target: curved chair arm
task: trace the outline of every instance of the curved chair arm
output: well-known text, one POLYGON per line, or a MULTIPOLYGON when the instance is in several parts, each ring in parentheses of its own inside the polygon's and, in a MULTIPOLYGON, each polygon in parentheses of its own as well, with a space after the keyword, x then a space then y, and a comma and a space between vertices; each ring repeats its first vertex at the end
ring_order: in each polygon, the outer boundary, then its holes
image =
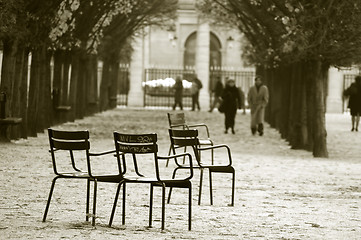
POLYGON ((210 138, 209 130, 207 125, 203 123, 200 123, 196 124, 187 124, 188 129, 189 128, 196 127, 194 128, 200 127, 204 127, 206 129, 207 137, 210 138))
POLYGON ((233 165, 232 164, 232 162, 231 151, 228 145, 224 144, 218 144, 220 145, 215 145, 207 147, 198 148, 199 151, 213 150, 215 149, 226 148, 228 155, 229 162, 227 166, 233 165))
MULTIPOLYGON (((188 153, 179 153, 181 154, 177 154, 168 156, 157 156, 157 160, 165 160, 174 159, 174 160, 176 164, 179 168, 186 168, 190 170, 190 173, 188 177, 183 179, 184 180, 188 180, 192 178, 193 176, 193 167, 192 156, 188 153), (187 156, 189 160, 189 165, 186 166, 178 163, 177 158, 180 157, 185 157, 187 156)), ((162 179, 157 179, 160 180, 162 179)))
MULTIPOLYGON (((108 150, 110 151, 98 152, 89 152, 89 157, 95 156, 93 157, 100 156, 101 156, 109 154, 113 154, 114 158, 115 157, 117 157, 118 171, 119 169, 119 174, 123 173, 122 172, 121 165, 118 157, 117 156, 117 154, 116 150, 108 150)), ((119 156, 124 155, 124 153, 119 153, 118 152, 119 156)))

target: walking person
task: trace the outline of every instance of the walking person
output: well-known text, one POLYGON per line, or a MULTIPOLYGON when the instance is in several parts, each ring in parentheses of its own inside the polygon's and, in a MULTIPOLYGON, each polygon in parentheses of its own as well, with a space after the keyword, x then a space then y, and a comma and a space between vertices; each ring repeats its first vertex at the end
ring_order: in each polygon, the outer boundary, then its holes
POLYGON ((223 90, 223 84, 220 77, 217 77, 217 81, 214 88, 213 89, 214 97, 213 102, 209 111, 210 112, 212 112, 215 107, 220 103, 221 97, 223 90))
POLYGON ((237 111, 237 108, 241 108, 241 98, 238 90, 235 84, 234 80, 230 79, 226 82, 226 84, 222 94, 222 100, 223 100, 222 104, 224 108, 225 120, 225 129, 224 133, 226 134, 228 133, 228 129, 231 128, 232 134, 235 134, 234 126, 235 124, 235 119, 237 111))
POLYGON ((203 87, 202 82, 198 79, 196 75, 195 75, 192 81, 191 94, 192 92, 192 111, 194 111, 197 106, 198 111, 200 111, 199 96, 199 92, 202 87, 203 87))
POLYGON ((183 96, 183 85, 182 80, 180 76, 177 76, 176 79, 176 81, 173 87, 174 91, 174 101, 173 110, 175 110, 177 106, 177 104, 180 108, 180 110, 183 110, 182 100, 183 96))
POLYGON ((359 121, 360 121, 361 109, 361 76, 356 76, 355 78, 355 82, 351 84, 349 88, 348 88, 344 91, 344 95, 349 98, 348 104, 348 108, 350 108, 352 126, 351 131, 358 131, 359 121))
POLYGON ((268 88, 264 85, 260 76, 255 77, 255 85, 250 88, 248 94, 248 103, 250 107, 251 111, 251 131, 253 135, 255 135, 257 131, 261 137, 264 133, 264 118, 265 108, 268 104, 269 96, 268 88))
POLYGON ((243 113, 245 116, 246 112, 245 99, 245 94, 241 87, 238 87, 239 92, 241 99, 241 104, 240 109, 243 109, 243 113))

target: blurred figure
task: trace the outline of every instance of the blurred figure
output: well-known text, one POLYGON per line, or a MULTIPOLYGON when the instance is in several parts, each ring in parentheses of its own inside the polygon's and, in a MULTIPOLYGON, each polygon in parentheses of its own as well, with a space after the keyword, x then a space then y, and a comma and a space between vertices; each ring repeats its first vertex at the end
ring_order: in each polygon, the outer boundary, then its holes
POLYGON ((261 137, 264 133, 264 116, 265 108, 268 104, 269 96, 268 88, 264 85, 260 76, 255 77, 255 85, 250 88, 248 94, 248 101, 251 111, 251 131, 253 135, 255 135, 257 131, 261 137))
POLYGON ((358 131, 359 121, 360 121, 361 109, 361 76, 356 76, 355 78, 355 82, 351 84, 349 88, 348 88, 344 91, 344 95, 349 98, 348 104, 348 108, 350 108, 352 126, 351 131, 358 131))
POLYGON ((199 96, 199 92, 202 87, 203 87, 202 83, 197 77, 197 75, 195 75, 192 81, 192 85, 191 89, 192 95, 192 111, 194 111, 197 106, 198 111, 200 111, 199 96))
POLYGON ((174 101, 173 110, 175 110, 177 106, 178 104, 181 110, 183 110, 182 100, 183 96, 183 85, 182 80, 180 76, 177 76, 176 79, 175 85, 173 86, 174 90, 174 101))
POLYGON ((243 109, 243 114, 246 114, 245 98, 245 94, 241 87, 238 87, 239 92, 241 100, 241 103, 239 109, 243 109))
POLYGON ((225 129, 224 133, 226 134, 228 133, 228 129, 231 128, 232 134, 235 134, 234 126, 235 124, 235 119, 237 111, 238 110, 236 109, 241 107, 241 98, 238 90, 235 84, 234 80, 230 79, 226 82, 226 84, 222 94, 222 101, 223 99, 222 105, 224 106, 225 122, 225 129))
POLYGON ((215 107, 220 103, 221 97, 223 90, 223 84, 220 77, 217 77, 217 81, 214 87, 212 92, 214 93, 214 97, 213 102, 209 111, 210 112, 212 112, 215 107))

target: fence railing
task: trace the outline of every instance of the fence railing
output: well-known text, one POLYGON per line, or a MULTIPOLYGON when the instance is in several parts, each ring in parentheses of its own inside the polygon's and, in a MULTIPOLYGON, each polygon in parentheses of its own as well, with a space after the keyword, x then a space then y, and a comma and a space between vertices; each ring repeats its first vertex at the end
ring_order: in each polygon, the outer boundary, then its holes
POLYGON ((174 94, 173 87, 174 81, 178 75, 183 79, 187 81, 182 83, 184 87, 183 94, 183 107, 187 108, 191 106, 192 102, 191 99, 190 84, 188 86, 187 82, 191 82, 193 75, 194 77, 195 71, 192 69, 168 69, 154 68, 145 69, 145 79, 143 83, 144 93, 144 106, 147 107, 151 106, 154 107, 172 107, 174 104, 174 94))
MULTIPOLYGON (((145 79, 143 83, 144 93, 144 106, 172 107, 174 103, 173 91, 172 87, 177 76, 180 76, 182 79, 190 82, 195 73, 195 70, 191 68, 182 69, 150 68, 145 70, 145 79)), ((213 96, 211 93, 219 76, 225 84, 226 78, 235 80, 236 86, 242 89, 246 95, 254 81, 255 71, 252 69, 237 69, 237 70, 217 68, 211 68, 209 82, 210 104, 212 101, 213 96)), ((183 107, 191 107, 191 97, 190 88, 185 87, 183 94, 183 107)), ((185 85, 184 81, 182 85, 185 85)))

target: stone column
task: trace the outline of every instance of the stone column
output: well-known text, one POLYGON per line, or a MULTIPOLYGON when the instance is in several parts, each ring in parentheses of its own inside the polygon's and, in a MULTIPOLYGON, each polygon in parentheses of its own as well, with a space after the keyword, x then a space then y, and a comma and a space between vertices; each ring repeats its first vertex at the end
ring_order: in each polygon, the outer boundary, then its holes
POLYGON ((136 37, 132 45, 134 50, 132 54, 132 57, 130 65, 130 83, 128 97, 128 107, 144 107, 144 92, 142 86, 144 75, 144 36, 140 35, 136 37))
POLYGON ((326 112, 329 113, 342 113, 342 101, 343 81, 343 73, 338 70, 337 68, 332 67, 329 69, 328 86, 327 107, 326 112))
POLYGON ((209 92, 209 64, 210 58, 209 60, 210 52, 210 28, 208 23, 201 23, 198 25, 197 36, 196 61, 196 73, 199 79, 202 81, 203 87, 200 92, 199 100, 202 110, 209 110, 209 103, 210 99, 209 92))

